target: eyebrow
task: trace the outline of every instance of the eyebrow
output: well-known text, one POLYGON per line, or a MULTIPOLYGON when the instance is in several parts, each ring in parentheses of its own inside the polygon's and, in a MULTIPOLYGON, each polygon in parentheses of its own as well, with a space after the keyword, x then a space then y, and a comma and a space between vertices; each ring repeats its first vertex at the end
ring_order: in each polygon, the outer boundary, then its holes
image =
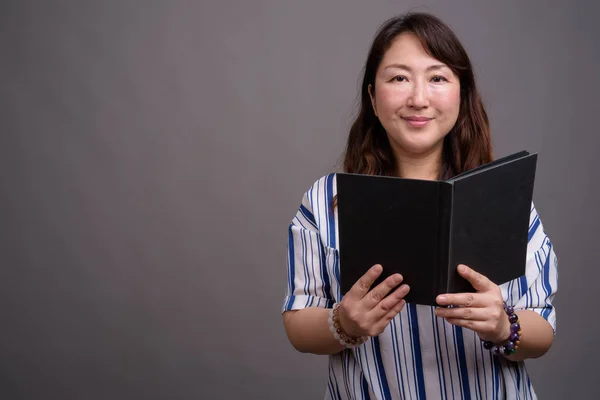
MULTIPOLYGON (((403 69, 410 72, 413 70, 408 66, 403 64, 391 64, 387 66, 386 65, 385 70, 393 68, 402 69, 403 69)), ((434 64, 426 68, 426 71, 439 70, 439 69, 448 68, 446 65, 442 64, 434 64)))

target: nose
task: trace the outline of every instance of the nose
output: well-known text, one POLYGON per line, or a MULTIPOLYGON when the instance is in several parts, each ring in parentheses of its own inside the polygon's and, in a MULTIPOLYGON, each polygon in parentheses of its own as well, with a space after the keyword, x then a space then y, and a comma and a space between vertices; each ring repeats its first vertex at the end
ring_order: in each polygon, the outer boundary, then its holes
POLYGON ((428 107, 429 103, 427 90, 425 85, 421 83, 415 83, 410 94, 408 98, 407 105, 413 108, 420 109, 428 107))

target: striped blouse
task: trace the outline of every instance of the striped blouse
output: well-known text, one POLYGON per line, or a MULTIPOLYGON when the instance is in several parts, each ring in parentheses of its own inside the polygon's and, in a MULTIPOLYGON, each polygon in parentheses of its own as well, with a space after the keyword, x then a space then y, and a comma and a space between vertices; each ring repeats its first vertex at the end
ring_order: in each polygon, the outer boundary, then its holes
MULTIPOLYGON (((535 399, 536 395, 524 363, 509 361, 483 348, 482 343, 473 331, 451 325, 443 319, 435 316, 433 307, 407 304, 379 336, 371 338, 361 346, 329 356, 329 374, 325 394, 327 399, 535 399)), ((288 282, 282 311, 314 307, 331 308, 336 301, 341 301, 337 213, 329 211, 336 192, 336 174, 329 174, 315 182, 303 196, 300 207, 288 230, 288 282)), ((556 329, 556 317, 552 302, 557 289, 557 261, 551 242, 544 232, 539 216, 532 205, 530 220, 526 275, 500 286, 504 299, 517 310, 528 309, 538 313, 556 329)))

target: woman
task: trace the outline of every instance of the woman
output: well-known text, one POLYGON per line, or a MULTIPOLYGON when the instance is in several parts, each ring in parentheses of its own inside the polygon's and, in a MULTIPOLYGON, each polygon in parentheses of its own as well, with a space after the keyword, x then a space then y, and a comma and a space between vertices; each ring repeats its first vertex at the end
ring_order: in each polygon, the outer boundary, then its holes
MULTIPOLYGON (((458 266, 459 273, 472 283, 477 293, 440 295, 437 300, 439 307, 406 304, 403 298, 410 290, 399 274, 392 275, 374 288, 372 284, 386 266, 375 265, 342 297, 340 292, 335 173, 318 180, 304 195, 299 211, 289 227, 288 288, 283 308, 283 321, 289 340, 298 351, 329 355, 329 375, 326 398, 343 399, 447 399, 488 399, 537 398, 522 360, 543 356, 553 342, 556 318, 552 303, 557 287, 557 260, 534 207, 531 211, 526 275, 500 287, 467 266, 458 266)), ((415 13, 391 19, 380 28, 368 56, 361 91, 361 108, 349 134, 344 163, 344 172, 421 179, 445 179, 492 160, 488 118, 477 90, 470 60, 454 33, 437 18, 427 14, 415 13)))

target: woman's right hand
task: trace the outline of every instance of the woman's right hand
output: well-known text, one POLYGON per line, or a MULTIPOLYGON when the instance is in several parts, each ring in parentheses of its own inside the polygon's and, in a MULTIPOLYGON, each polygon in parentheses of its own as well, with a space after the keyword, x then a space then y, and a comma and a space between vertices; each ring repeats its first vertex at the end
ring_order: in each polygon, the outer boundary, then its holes
POLYGON ((371 290, 371 286, 381 274, 383 270, 382 266, 377 264, 370 268, 353 286, 342 299, 339 309, 339 315, 341 327, 351 337, 376 336, 382 333, 391 320, 402 310, 405 304, 404 298, 410 289, 408 285, 404 284, 397 288, 393 293, 386 297, 388 293, 402 282, 403 278, 400 274, 391 275, 371 290))

